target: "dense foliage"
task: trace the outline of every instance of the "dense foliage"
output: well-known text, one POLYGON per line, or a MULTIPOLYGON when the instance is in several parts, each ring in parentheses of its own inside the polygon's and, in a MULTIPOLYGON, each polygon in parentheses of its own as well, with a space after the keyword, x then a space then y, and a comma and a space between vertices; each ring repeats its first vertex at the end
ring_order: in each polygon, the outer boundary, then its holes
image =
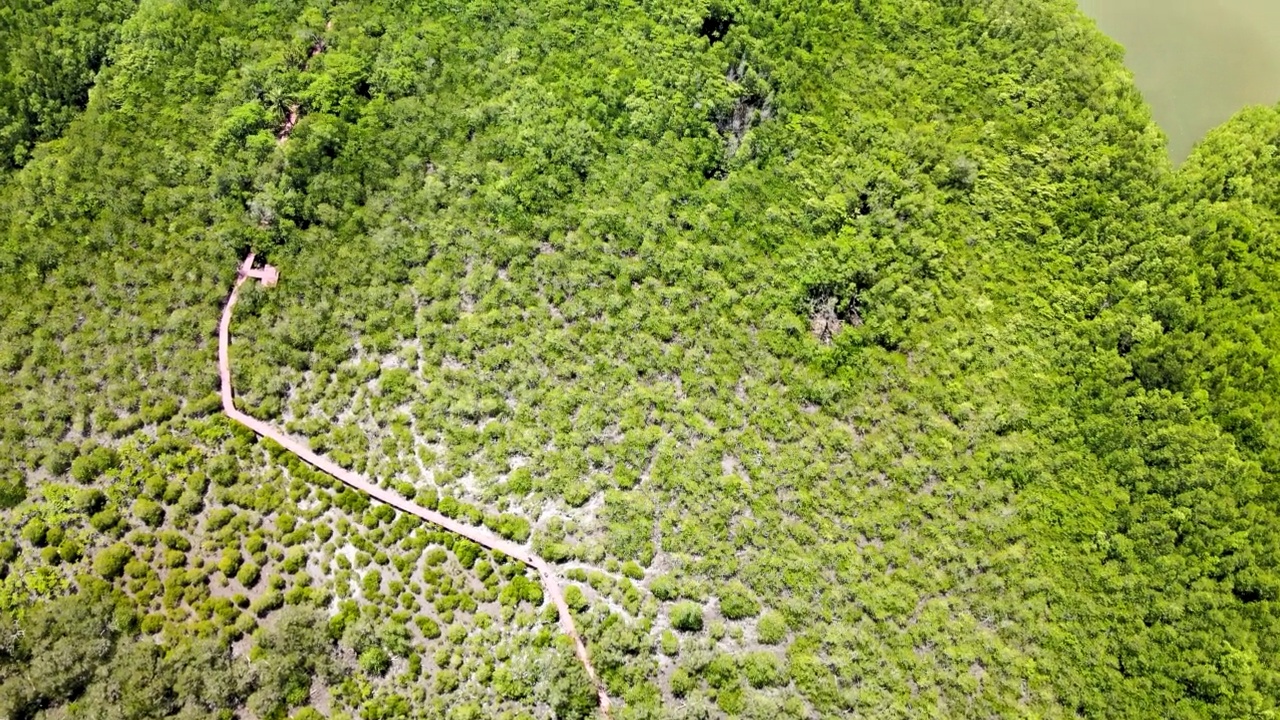
POLYGON ((595 663, 623 717, 1268 717, 1280 702, 1280 410, 1275 260, 1280 253, 1280 109, 1251 109, 1213 134, 1175 171, 1114 47, 1065 0, 498 2, 143 0, 139 3, 17 3, 0 11, 0 399, 0 508, 10 532, 0 545, 0 712, 11 717, 586 717, 594 698, 533 575, 520 565, 354 494, 219 416, 213 333, 239 257, 252 247, 283 270, 279 287, 248 286, 237 310, 233 359, 242 407, 409 498, 531 546, 560 567, 595 663))
POLYGON ((36 142, 54 140, 65 130, 77 113, 85 108, 96 74, 106 61, 120 25, 136 8, 136 0, 58 0, 51 2, 13 0, 0 9, 0 172, 22 165, 36 142))

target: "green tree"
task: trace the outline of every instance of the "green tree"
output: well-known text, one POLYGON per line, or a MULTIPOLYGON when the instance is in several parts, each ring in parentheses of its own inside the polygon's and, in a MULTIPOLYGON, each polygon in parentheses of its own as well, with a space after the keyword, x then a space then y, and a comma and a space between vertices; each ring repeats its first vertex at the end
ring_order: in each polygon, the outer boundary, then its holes
POLYGON ((759 604, 741 583, 731 583, 720 595, 720 609, 725 618, 732 620, 738 620, 756 616, 760 610, 759 604))
POLYGON ((301 705, 308 699, 314 677, 325 681, 331 677, 336 668, 330 639, 327 632, 327 618, 315 610, 292 607, 284 610, 272 626, 255 634, 256 672, 256 688, 248 699, 249 707, 260 716, 270 716, 301 705))
POLYGON ((682 601, 674 605, 671 610, 671 620, 673 628, 685 632, 699 632, 703 626, 702 608, 696 603, 689 601, 682 601))
POLYGON ((768 610, 761 615, 757 623, 757 637, 760 642, 767 645, 776 645, 785 639, 788 631, 786 620, 781 614, 773 610, 768 610))
POLYGON ((785 685, 787 680, 786 672, 782 662, 772 653, 765 651, 755 651, 746 654, 742 660, 743 673, 749 683, 756 688, 773 687, 785 685))
POLYGON ((593 687, 582 666, 572 654, 570 649, 559 644, 552 654, 547 667, 544 683, 539 686, 541 698, 547 703, 556 717, 577 720, 588 718, 595 714, 597 702, 593 687))
POLYGON ((47 535, 49 530, 47 524, 39 517, 31 519, 23 528, 22 533, 22 538, 36 547, 43 547, 46 543, 47 535))
POLYGON ((165 512, 163 506, 147 498, 140 498, 133 503, 132 513, 150 527, 155 528, 163 524, 165 517, 165 512))
POLYGON ((248 589, 256 587, 260 578, 261 571, 259 566, 251 562, 247 562, 240 566, 235 576, 237 581, 244 587, 248 589))
POLYGON ((24 480, 19 476, 16 477, 0 478, 0 510, 15 508, 27 498, 27 489, 24 480))
POLYGON ((108 580, 112 580, 121 576, 125 566, 133 556, 131 549, 123 543, 117 543, 99 551, 94 559, 94 570, 102 577, 108 580))
POLYGON ((380 677, 386 674, 391 665, 391 658, 381 647, 375 646, 371 646, 360 653, 358 660, 361 669, 367 674, 374 677, 380 677))
POLYGON ((76 595, 36 605, 17 627, 11 619, 5 619, 6 635, 12 644, 6 651, 6 661, 20 663, 21 673, 5 672, 0 683, 0 709, 6 718, 32 717, 41 708, 59 705, 80 696, 93 680, 99 668, 105 669, 114 653, 122 631, 121 617, 111 596, 99 588, 89 586, 76 595))

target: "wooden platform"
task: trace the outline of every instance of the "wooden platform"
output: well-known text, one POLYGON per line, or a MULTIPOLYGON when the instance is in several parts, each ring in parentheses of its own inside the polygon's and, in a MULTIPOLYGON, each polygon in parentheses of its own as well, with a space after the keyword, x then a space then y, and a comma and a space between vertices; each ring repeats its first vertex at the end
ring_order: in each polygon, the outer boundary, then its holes
POLYGON ((273 287, 279 282, 279 270, 274 266, 267 264, 260 268, 254 268, 253 265, 255 257, 255 253, 249 253, 240 267, 238 272, 239 276, 247 278, 254 278, 260 280, 265 287, 273 287))

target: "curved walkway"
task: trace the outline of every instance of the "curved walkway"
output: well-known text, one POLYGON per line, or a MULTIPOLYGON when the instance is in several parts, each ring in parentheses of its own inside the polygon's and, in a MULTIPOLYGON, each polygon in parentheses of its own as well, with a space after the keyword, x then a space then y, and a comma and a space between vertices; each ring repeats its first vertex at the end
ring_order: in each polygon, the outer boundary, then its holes
POLYGON ((561 628, 574 644, 575 652, 597 692, 601 712, 607 720, 611 711, 607 692, 592 666, 586 647, 578 633, 557 576, 549 563, 523 546, 496 535, 485 529, 464 524, 435 511, 430 510, 379 486, 311 451, 307 444, 292 437, 276 427, 245 414, 235 407, 232 387, 229 352, 231 318, 240 288, 250 276, 254 257, 252 252, 243 263, 222 314, 219 329, 219 367, 223 410, 230 419, 243 425, 262 437, 272 439, 309 464, 341 481, 347 485, 397 509, 453 532, 489 549, 499 551, 537 570, 547 594, 557 608, 561 628))

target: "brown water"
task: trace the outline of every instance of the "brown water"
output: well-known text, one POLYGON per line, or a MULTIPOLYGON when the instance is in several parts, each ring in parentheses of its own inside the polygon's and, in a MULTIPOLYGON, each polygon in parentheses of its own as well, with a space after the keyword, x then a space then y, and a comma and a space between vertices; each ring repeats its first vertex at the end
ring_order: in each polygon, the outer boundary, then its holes
POLYGON ((1127 62, 1157 121, 1168 136, 1170 156, 1180 162, 1208 130, 1222 123, 1246 105, 1280 103, 1280 0, 1079 0, 1080 7, 1097 21, 1102 30, 1127 48, 1127 62))

